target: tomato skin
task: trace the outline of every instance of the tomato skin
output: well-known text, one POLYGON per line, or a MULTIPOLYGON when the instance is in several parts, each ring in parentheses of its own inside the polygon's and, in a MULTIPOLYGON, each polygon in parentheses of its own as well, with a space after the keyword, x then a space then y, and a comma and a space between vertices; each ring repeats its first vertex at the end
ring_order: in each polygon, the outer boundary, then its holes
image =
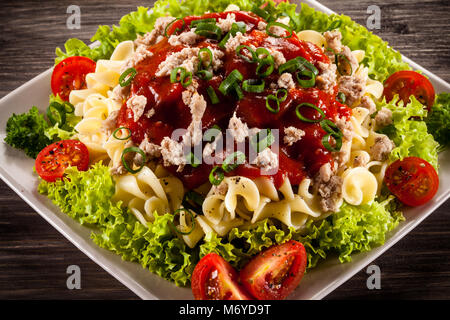
POLYGON ((191 286, 194 297, 197 300, 251 300, 252 298, 239 286, 238 281, 239 277, 237 271, 224 259, 215 253, 209 253, 200 260, 194 269, 191 280, 191 286))
POLYGON ((35 167, 39 176, 46 181, 53 182, 63 177, 66 168, 70 166, 76 166, 79 171, 86 171, 89 166, 89 153, 87 147, 81 142, 77 140, 62 140, 49 145, 42 150, 38 155, 35 161, 35 167))
POLYGON ((416 99, 426 106, 428 111, 430 111, 434 103, 435 97, 435 91, 433 86, 429 80, 424 76, 414 71, 405 70, 393 73, 385 82, 383 95, 386 97, 386 101, 390 102, 393 98, 395 94, 398 94, 400 99, 406 104, 410 102, 410 95, 415 95, 416 99))
POLYGON ((55 66, 52 74, 51 83, 52 92, 56 97, 58 94, 63 101, 68 101, 70 93, 73 90, 86 89, 86 83, 85 79, 87 74, 95 72, 96 67, 96 63, 92 60, 86 57, 78 56, 73 56, 65 59, 55 66))
POLYGON ((433 166, 423 159, 416 157, 407 157, 402 160, 398 160, 393 163, 386 169, 385 178, 386 187, 404 204, 410 206, 419 206, 424 204, 431 200, 437 192, 439 185, 439 178, 437 173, 433 166))
POLYGON ((306 269, 307 259, 305 248, 302 244, 294 240, 290 240, 280 245, 275 245, 260 253, 249 262, 240 272, 240 279, 242 284, 247 291, 256 298, 260 300, 280 300, 284 299, 297 287, 301 280, 306 269))

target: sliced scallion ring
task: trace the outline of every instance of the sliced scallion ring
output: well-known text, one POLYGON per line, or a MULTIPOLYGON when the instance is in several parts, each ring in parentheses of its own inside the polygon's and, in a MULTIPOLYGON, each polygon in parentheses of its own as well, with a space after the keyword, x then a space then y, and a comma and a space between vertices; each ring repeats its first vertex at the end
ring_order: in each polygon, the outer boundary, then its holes
POLYGON ((266 31, 268 35, 277 38, 291 38, 293 34, 293 31, 291 27, 285 24, 278 22, 276 22, 272 21, 274 22, 269 22, 266 27, 266 31), (273 27, 280 27, 284 29, 289 32, 289 35, 285 36, 280 36, 273 33, 269 30, 273 27))
POLYGON ((209 48, 205 47, 199 50, 198 57, 199 61, 198 66, 199 64, 199 70, 207 70, 212 66, 213 60, 213 54, 211 50, 209 48), (204 66, 204 61, 202 55, 205 51, 206 52, 208 56, 208 65, 206 66, 204 66))
POLYGON ((183 18, 176 18, 167 25, 164 31, 164 36, 167 38, 171 37, 169 36, 171 35, 175 33, 183 30, 185 26, 185 22, 183 18), (182 25, 181 28, 176 28, 173 33, 172 33, 169 35, 168 32, 170 28, 171 28, 173 24, 180 20, 182 21, 182 25))
POLYGON ((171 83, 175 83, 180 82, 186 77, 186 69, 182 67, 176 67, 178 68, 174 68, 171 72, 170 79, 171 83), (180 77, 178 79, 178 73, 180 77))
POLYGON ((204 19, 200 19, 191 21, 190 26, 192 28, 197 26, 198 24, 203 23, 214 23, 214 24, 216 23, 216 19, 214 18, 206 18, 204 19))
POLYGON ((337 152, 341 150, 342 146, 342 137, 336 137, 329 133, 325 135, 324 135, 322 139, 322 143, 323 145, 328 151, 333 152, 337 152), (331 145, 329 141, 330 137, 333 137, 335 141, 335 145, 334 147, 332 146, 331 145))
POLYGON ((260 93, 264 91, 265 87, 265 81, 260 79, 249 79, 242 82, 242 89, 245 91, 255 93, 260 93))
POLYGON ((125 148, 122 153, 121 158, 122 164, 127 171, 133 174, 137 173, 142 170, 142 169, 147 161, 146 160, 146 155, 144 151, 137 147, 128 147, 130 148, 125 148), (131 168, 130 167, 127 162, 125 158, 125 156, 129 153, 137 153, 141 155, 143 159, 142 164, 139 168, 135 170, 131 168))
POLYGON ((314 86, 315 84, 315 75, 312 71, 308 70, 304 70, 302 71, 298 71, 296 74, 297 82, 304 88, 309 88, 314 86), (306 77, 308 79, 303 79, 306 77))
POLYGON ((212 104, 216 104, 220 102, 220 101, 213 87, 211 86, 210 86, 206 89, 207 91, 207 92, 212 104))
POLYGON ((236 88, 239 88, 239 84, 243 79, 243 75, 236 69, 234 69, 221 83, 219 87, 219 90, 222 94, 227 95, 231 93, 232 91, 236 91, 236 88))
POLYGON ((298 118, 303 121, 305 122, 312 123, 318 123, 322 121, 325 117, 323 110, 322 110, 313 104, 309 103, 302 103, 297 106, 295 111, 298 118), (321 116, 320 119, 310 119, 305 117, 300 113, 300 109, 305 107, 307 108, 311 108, 317 111, 320 115, 321 116))
POLYGON ((191 72, 186 72, 185 76, 184 78, 180 80, 181 85, 185 88, 192 84, 193 80, 193 77, 191 72))
POLYGON ((201 163, 201 160, 198 159, 193 152, 190 152, 187 157, 188 163, 189 164, 194 168, 198 167, 201 163))
POLYGON ((222 168, 224 172, 228 173, 236 169, 237 167, 245 162, 245 154, 240 151, 237 151, 232 154, 228 155, 222 164, 222 168))
POLYGON ((270 75, 271 75, 274 70, 274 61, 272 56, 269 57, 271 58, 266 58, 262 60, 260 60, 256 69, 256 73, 259 77, 264 78, 270 75))
POLYGON ((214 23, 207 23, 204 22, 197 24, 196 28, 195 33, 201 36, 212 39, 217 40, 221 39, 222 35, 222 29, 214 23))
POLYGON ((349 76, 353 74, 353 70, 350 62, 348 58, 344 55, 340 53, 336 54, 335 55, 335 61, 337 68, 338 73, 343 76, 347 75, 349 76), (347 65, 347 70, 346 67, 342 65, 345 64, 347 65))
POLYGON ((197 76, 201 79, 207 81, 211 80, 213 77, 213 73, 211 71, 207 70, 198 70, 196 73, 197 76))
POLYGON ((112 135, 115 139, 120 140, 128 140, 132 135, 132 133, 130 129, 126 127, 119 127, 114 131, 112 135), (128 135, 124 137, 118 137, 117 134, 119 131, 123 131, 121 130, 126 130, 128 131, 128 135))
POLYGON ((330 134, 334 137, 342 137, 343 135, 343 134, 336 124, 331 121, 327 119, 323 119, 320 123, 321 126, 323 130, 330 134))
POLYGON ((130 68, 128 69, 122 73, 119 79, 119 85, 122 87, 126 87, 130 85, 137 73, 136 69, 132 68, 130 68))
POLYGON ((255 151, 259 153, 260 152, 265 149, 269 147, 275 142, 275 138, 272 133, 270 129, 269 129, 262 130, 255 135, 250 139, 250 143, 255 151), (264 131, 266 132, 265 136, 261 139, 261 133, 264 131))
POLYGON ((268 95, 266 98, 266 108, 272 113, 278 113, 280 109, 280 101, 276 96, 272 95, 268 95), (270 101, 275 101, 276 105, 276 108, 274 108, 270 105, 270 101))
POLYGON ((337 99, 340 103, 345 104, 346 100, 346 97, 344 93, 343 92, 339 92, 337 95, 337 99))
POLYGON ((280 102, 284 102, 287 98, 288 93, 287 89, 283 88, 279 89, 278 89, 276 93, 276 97, 280 102), (282 94, 281 98, 280 95, 280 94, 282 94))
POLYGON ((219 166, 217 166, 213 168, 210 173, 209 178, 210 183, 217 186, 218 185, 222 182, 224 178, 224 174, 223 169, 219 166))
POLYGON ((191 229, 188 231, 182 231, 172 223, 176 232, 182 235, 188 235, 192 233, 195 228, 196 224, 195 218, 194 215, 191 210, 184 208, 179 208, 181 209, 177 209, 174 213, 174 219, 176 215, 179 214, 181 215, 182 212, 185 212, 189 214, 191 222, 191 229))
POLYGON ((236 55, 241 58, 245 61, 250 63, 254 63, 257 62, 257 58, 256 53, 252 48, 246 45, 239 45, 236 49, 236 55), (250 59, 247 55, 241 53, 243 49, 245 49, 250 53, 251 57, 250 59))

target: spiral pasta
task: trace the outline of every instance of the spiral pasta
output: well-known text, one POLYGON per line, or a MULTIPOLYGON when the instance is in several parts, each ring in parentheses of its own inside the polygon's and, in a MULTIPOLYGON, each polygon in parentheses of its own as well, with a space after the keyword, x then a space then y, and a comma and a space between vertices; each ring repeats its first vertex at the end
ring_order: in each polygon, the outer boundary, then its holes
POLYGON ((103 122, 115 111, 119 110, 121 106, 120 102, 113 98, 112 91, 118 85, 122 68, 134 51, 134 45, 132 41, 125 41, 118 45, 112 55, 110 60, 101 60, 97 61, 95 72, 87 75, 86 78, 87 89, 78 90, 74 90, 70 92, 69 101, 75 106, 75 115, 82 117, 82 120, 74 127, 78 133, 77 138, 86 145, 90 153, 91 158, 91 162, 107 159, 108 155, 104 145, 111 134, 102 130, 103 122))

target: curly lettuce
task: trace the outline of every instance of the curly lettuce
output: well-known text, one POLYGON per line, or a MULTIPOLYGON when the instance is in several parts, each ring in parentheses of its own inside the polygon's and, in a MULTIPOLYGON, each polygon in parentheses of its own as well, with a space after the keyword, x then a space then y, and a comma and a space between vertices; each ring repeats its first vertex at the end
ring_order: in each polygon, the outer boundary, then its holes
POLYGON ((396 146, 392 151, 389 158, 392 162, 406 157, 413 156, 421 158, 432 164, 434 168, 438 169, 438 151, 439 145, 428 131, 427 124, 419 119, 425 119, 427 115, 427 109, 413 96, 410 97, 410 102, 405 107, 403 102, 399 100, 397 95, 389 104, 384 100, 378 104, 391 110, 393 123, 381 130, 382 133, 387 134, 390 139, 393 140, 396 146))
POLYGON ((170 226, 175 216, 168 214, 159 216, 155 213, 155 220, 146 226, 142 225, 127 209, 122 207, 120 202, 115 203, 111 200, 115 192, 114 180, 109 172, 109 167, 97 163, 86 171, 78 171, 76 167, 71 167, 66 170, 64 180, 58 180, 52 183, 41 180, 38 189, 39 193, 46 195, 66 214, 81 224, 95 228, 91 235, 94 242, 101 247, 121 255, 124 260, 138 262, 144 267, 166 279, 174 282, 183 287, 189 283, 194 264, 192 260, 195 256, 180 238, 172 231, 170 226))
POLYGON ((355 206, 345 203, 341 207, 338 212, 331 215, 319 223, 311 221, 307 224, 304 236, 301 236, 297 239, 302 242, 307 252, 308 262, 308 268, 312 268, 316 266, 319 261, 326 258, 330 254, 337 254, 341 262, 350 262, 352 253, 369 251, 373 248, 384 244, 389 232, 397 227, 398 223, 404 219, 401 213, 391 208, 392 196, 381 202, 373 201, 372 203, 359 206, 355 206))

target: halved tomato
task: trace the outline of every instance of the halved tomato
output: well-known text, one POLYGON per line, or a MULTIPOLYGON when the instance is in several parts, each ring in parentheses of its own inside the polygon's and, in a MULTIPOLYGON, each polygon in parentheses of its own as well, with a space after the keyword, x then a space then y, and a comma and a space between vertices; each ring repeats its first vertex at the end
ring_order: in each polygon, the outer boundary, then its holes
POLYGON ((398 160, 394 162, 386 169, 385 178, 386 187, 403 203, 409 206, 419 206, 424 204, 433 198, 437 191, 439 186, 439 178, 437 172, 431 164, 421 158, 415 157, 407 157, 402 160, 398 160))
POLYGON ((89 166, 89 153, 87 147, 81 142, 77 140, 63 140, 54 143, 44 148, 38 155, 35 162, 35 167, 38 174, 41 178, 49 182, 53 182, 57 179, 63 177, 66 168, 70 166, 76 166, 79 171, 86 171, 89 166))
POLYGON ((200 260, 194 269, 191 280, 191 286, 193 294, 196 300, 249 300, 253 299, 238 285, 238 274, 230 264, 216 253, 209 253, 200 260))
POLYGON ((242 284, 247 291, 256 298, 262 300, 281 300, 285 298, 297 287, 301 280, 306 269, 307 259, 305 248, 302 244, 294 240, 290 240, 280 245, 273 246, 262 252, 252 259, 240 272, 240 279, 242 284))
POLYGON ((406 70, 404 71, 399 71, 392 74, 384 83, 384 91, 383 93, 386 98, 387 102, 389 102, 393 99, 394 95, 398 94, 400 99, 406 104, 410 102, 410 96, 414 95, 418 101, 427 107, 428 111, 430 111, 435 101, 435 91, 433 86, 429 80, 424 76, 414 71, 406 70))
POLYGON ((52 92, 55 96, 59 95, 62 100, 68 101, 70 93, 73 90, 86 89, 86 81, 85 79, 87 74, 95 72, 96 67, 96 63, 92 60, 86 57, 78 56, 73 56, 65 59, 55 66, 52 74, 51 83, 52 92))

